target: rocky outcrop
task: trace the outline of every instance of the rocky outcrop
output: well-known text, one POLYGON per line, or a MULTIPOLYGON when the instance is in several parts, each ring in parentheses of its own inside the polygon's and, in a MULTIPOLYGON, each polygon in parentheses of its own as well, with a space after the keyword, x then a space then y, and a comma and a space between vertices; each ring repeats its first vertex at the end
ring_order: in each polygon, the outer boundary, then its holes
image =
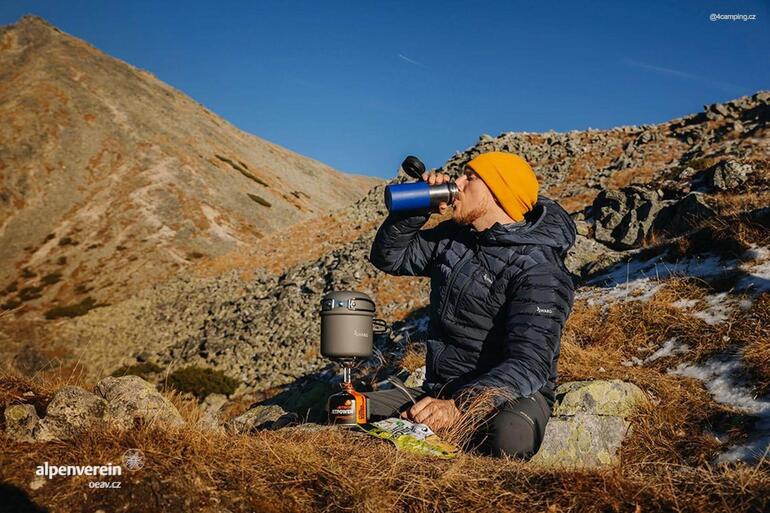
POLYGON ((614 249, 621 250, 631 249, 639 246, 645 239, 650 232, 658 212, 670 203, 663 200, 658 192, 641 187, 633 186, 615 190, 604 190, 596 197, 591 208, 591 213, 594 220, 594 238, 599 241, 614 249))
POLYGON ((553 408, 552 417, 547 425, 542 444, 538 452, 530 461, 537 465, 577 468, 590 468, 617 464, 618 451, 630 428, 630 423, 627 419, 633 412, 635 407, 647 400, 645 393, 635 385, 617 380, 610 381, 585 381, 564 383, 556 389, 556 402, 553 408))
POLYGON ((109 426, 127 429, 135 426, 137 422, 148 424, 159 423, 169 426, 179 426, 185 423, 175 407, 157 391, 153 385, 135 376, 125 376, 120 378, 108 377, 96 384, 96 394, 75 386, 68 386, 57 391, 48 405, 44 417, 39 419, 33 406, 26 404, 18 404, 7 407, 4 412, 6 423, 6 435, 17 440, 31 441, 68 440, 76 437, 89 429, 109 426))
POLYGON ((668 205, 659 212, 654 221, 652 228, 655 232, 672 236, 681 234, 695 228, 706 220, 713 217, 717 214, 708 203, 704 194, 696 192, 691 192, 678 201, 668 205))
POLYGON ((138 377, 129 375, 121 377, 107 377, 100 381, 95 388, 96 393, 108 403, 104 416, 113 423, 125 428, 131 427, 137 421, 147 424, 158 422, 169 425, 180 425, 184 423, 183 419, 172 403, 161 394, 153 385, 138 377))
POLYGON ((34 437, 37 441, 64 440, 73 438, 90 428, 103 422, 107 405, 105 400, 79 387, 69 386, 63 388, 56 393, 46 409, 46 413, 35 428, 34 437))
POLYGON ((736 189, 747 182, 753 170, 752 166, 748 164, 743 164, 738 161, 732 159, 728 159, 720 162, 705 171, 703 178, 706 186, 717 191, 728 191, 736 189))

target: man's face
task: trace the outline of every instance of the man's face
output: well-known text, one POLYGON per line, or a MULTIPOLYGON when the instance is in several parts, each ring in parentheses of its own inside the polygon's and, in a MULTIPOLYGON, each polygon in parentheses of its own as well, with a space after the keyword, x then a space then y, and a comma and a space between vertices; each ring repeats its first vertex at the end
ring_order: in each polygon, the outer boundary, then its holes
POLYGON ((460 193, 453 203, 453 219, 460 224, 470 224, 477 219, 487 213, 488 210, 495 202, 494 196, 479 175, 469 167, 466 167, 464 174, 455 181, 460 193))

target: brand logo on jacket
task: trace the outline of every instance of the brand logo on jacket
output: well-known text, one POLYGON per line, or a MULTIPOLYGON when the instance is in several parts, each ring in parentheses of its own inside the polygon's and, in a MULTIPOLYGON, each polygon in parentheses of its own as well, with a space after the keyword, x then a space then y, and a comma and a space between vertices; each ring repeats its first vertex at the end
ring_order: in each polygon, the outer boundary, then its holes
POLYGON ((542 308, 538 306, 536 306, 536 309, 537 313, 543 313, 552 314, 554 310, 546 308, 542 308))
POLYGON ((490 284, 494 283, 493 282, 492 278, 486 273, 483 273, 482 278, 483 276, 483 280, 490 284))

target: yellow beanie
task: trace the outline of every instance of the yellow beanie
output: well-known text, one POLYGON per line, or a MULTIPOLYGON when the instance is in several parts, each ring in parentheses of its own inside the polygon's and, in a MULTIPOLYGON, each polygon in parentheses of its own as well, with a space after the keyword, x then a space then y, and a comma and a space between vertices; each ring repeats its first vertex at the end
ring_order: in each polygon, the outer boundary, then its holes
POLYGON ((473 169, 483 180, 497 199, 505 212, 515 221, 522 221, 525 213, 531 210, 537 201, 539 186, 536 175, 528 163, 518 155, 501 152, 490 152, 479 155, 466 164, 473 169))

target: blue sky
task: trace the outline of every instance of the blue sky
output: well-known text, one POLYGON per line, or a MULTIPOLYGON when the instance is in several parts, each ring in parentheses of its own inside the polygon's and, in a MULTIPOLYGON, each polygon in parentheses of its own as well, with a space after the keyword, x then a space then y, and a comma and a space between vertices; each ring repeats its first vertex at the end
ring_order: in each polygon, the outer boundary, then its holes
POLYGON ((438 167, 457 150, 468 148, 483 133, 584 129, 659 122, 703 109, 704 104, 718 102, 770 88, 770 1, 722 1, 554 2, 512 1, 502 2, 414 1, 399 2, 269 1, 235 2, 89 1, 3 1, 0 5, 0 24, 14 23, 21 15, 32 12, 110 54, 149 71, 243 129, 344 171, 391 177, 406 154, 420 155, 429 167, 438 167), (709 14, 756 14, 755 21, 709 21, 709 14))

